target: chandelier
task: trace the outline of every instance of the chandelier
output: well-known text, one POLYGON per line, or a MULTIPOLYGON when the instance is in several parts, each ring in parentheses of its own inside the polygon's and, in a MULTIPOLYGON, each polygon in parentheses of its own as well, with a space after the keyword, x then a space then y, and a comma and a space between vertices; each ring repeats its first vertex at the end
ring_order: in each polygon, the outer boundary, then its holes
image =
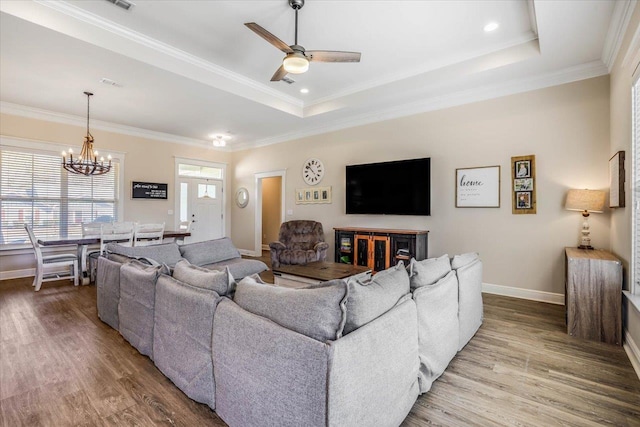
POLYGON ((105 160, 102 156, 98 161, 98 152, 93 150, 93 145, 94 139, 89 130, 89 101, 93 93, 88 92, 84 92, 87 97, 87 134, 84 139, 83 145, 79 157, 74 159, 72 149, 69 149, 69 156, 68 160, 66 152, 62 152, 63 159, 62 166, 71 173, 80 174, 87 176, 94 175, 101 175, 110 171, 112 162, 110 154, 108 157, 108 164, 105 164, 105 160))

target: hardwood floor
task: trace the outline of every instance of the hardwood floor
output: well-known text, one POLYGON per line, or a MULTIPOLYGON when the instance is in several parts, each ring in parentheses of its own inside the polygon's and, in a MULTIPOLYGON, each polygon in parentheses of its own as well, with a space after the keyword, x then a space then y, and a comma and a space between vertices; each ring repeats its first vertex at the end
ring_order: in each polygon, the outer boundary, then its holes
MULTIPOLYGON (((94 286, 73 287, 68 281, 46 283, 38 293, 33 292, 30 278, 0 281, 0 413, 2 426, 131 425, 214 425, 226 425, 207 406, 191 401, 158 371, 151 360, 139 354, 115 331, 101 322, 96 315, 96 292, 94 286)), ((420 397, 405 421, 406 426, 440 425, 445 426, 568 426, 640 426, 640 382, 622 348, 573 338, 565 334, 564 307, 485 294, 485 322, 475 337, 456 357, 429 393, 420 397)))

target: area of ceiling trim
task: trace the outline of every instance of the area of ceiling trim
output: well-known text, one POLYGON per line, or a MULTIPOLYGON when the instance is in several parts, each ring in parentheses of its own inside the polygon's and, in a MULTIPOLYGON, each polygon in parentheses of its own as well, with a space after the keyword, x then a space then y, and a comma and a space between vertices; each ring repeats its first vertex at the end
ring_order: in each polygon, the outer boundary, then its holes
MULTIPOLYGON (((496 85, 490 85, 469 90, 431 98, 408 104, 397 106, 373 113, 368 113, 297 132, 292 132, 252 142, 236 143, 231 147, 215 148, 208 142, 169 134, 96 120, 92 121, 92 127, 100 130, 173 143, 223 151, 237 151, 275 144, 362 125, 476 102, 578 81, 608 74, 608 68, 599 60, 574 67, 524 79, 513 80, 496 85)), ((0 113, 84 127, 86 118, 4 102, 0 102, 0 113)))
POLYGON ((234 145, 233 151, 237 151, 275 144, 362 125, 448 108, 545 88, 601 76, 608 74, 608 69, 601 61, 597 60, 589 63, 523 79, 517 79, 498 84, 485 86, 422 100, 416 102, 390 108, 372 113, 368 113, 342 120, 339 120, 299 132, 292 132, 277 136, 256 141, 252 143, 239 143, 234 145))
POLYGON ((637 2, 630 0, 622 0, 616 2, 605 41, 602 56, 602 60, 610 72, 614 64, 620 49, 624 36, 637 2))
POLYGON ((20 2, 6 1, 0 2, 1 11, 52 30, 168 71, 216 88, 299 117, 303 115, 303 102, 297 99, 196 56, 154 39, 96 15, 64 1, 36 0, 32 2, 20 2))
MULTIPOLYGON (((220 151, 231 151, 229 147, 213 147, 210 141, 190 138, 150 130, 103 121, 92 119, 91 124, 92 129, 96 129, 104 131, 172 143, 193 146, 220 151)), ((0 113, 28 118, 81 127, 86 126, 86 117, 72 115, 11 103, 0 101, 0 113)))

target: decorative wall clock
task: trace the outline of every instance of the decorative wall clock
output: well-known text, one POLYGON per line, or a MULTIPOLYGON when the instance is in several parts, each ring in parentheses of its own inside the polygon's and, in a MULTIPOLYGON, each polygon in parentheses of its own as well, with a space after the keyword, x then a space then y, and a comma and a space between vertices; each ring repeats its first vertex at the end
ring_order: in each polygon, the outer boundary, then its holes
POLYGON ((325 169, 323 163, 319 159, 315 158, 309 158, 304 164, 302 169, 302 173, 304 181, 309 185, 317 185, 322 179, 324 175, 325 169))

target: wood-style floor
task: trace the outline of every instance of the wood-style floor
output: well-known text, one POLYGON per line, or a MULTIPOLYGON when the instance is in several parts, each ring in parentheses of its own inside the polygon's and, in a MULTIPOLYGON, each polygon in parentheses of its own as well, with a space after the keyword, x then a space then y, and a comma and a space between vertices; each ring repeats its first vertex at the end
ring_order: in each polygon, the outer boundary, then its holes
MULTIPOLYGON (((191 401, 157 370, 152 361, 135 350, 115 331, 100 321, 96 313, 96 291, 94 286, 73 287, 69 281, 45 283, 39 293, 33 292, 30 278, 0 281, 0 413, 2 426, 133 425, 177 425, 181 426, 226 425, 207 406, 191 401)), ((440 425, 445 426, 603 426, 640 426, 640 382, 622 348, 573 338, 565 334, 563 307, 485 294, 485 322, 475 337, 456 357, 429 393, 420 397, 405 421, 406 426, 440 425)))

